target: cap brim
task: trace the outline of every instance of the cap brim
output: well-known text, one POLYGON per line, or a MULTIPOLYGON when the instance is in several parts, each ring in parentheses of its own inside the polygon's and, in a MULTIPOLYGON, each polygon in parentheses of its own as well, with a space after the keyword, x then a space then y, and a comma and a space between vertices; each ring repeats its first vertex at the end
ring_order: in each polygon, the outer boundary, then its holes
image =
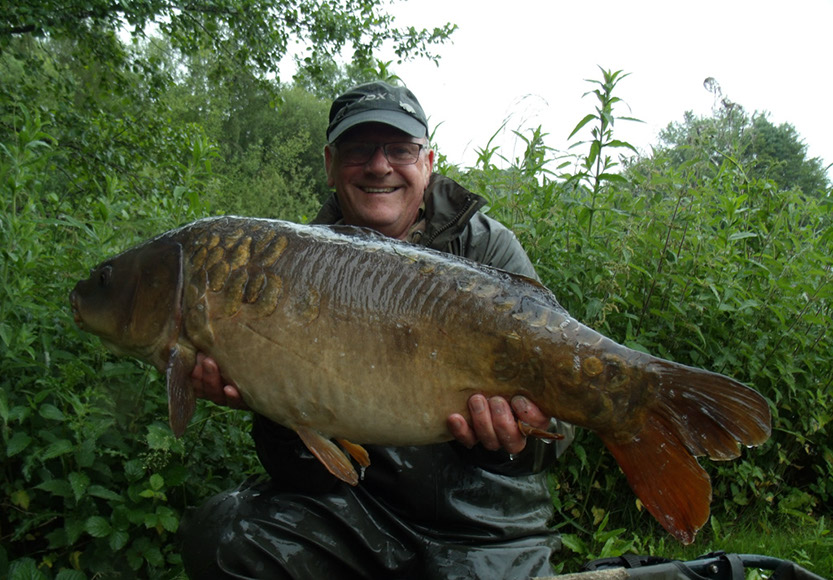
POLYGON ((414 137, 418 138, 427 137, 427 132, 426 127, 421 123, 408 114, 395 111, 376 109, 378 110, 366 111, 352 115, 345 119, 328 133, 328 141, 332 143, 348 130, 359 125, 367 123, 379 123, 388 125, 400 130, 414 137))

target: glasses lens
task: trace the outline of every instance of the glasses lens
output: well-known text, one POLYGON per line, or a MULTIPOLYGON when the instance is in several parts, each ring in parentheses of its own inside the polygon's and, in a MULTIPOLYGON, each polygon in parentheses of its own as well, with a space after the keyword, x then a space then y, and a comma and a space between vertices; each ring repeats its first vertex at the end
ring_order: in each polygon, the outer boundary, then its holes
POLYGON ((379 144, 356 142, 345 142, 337 145, 342 163, 346 165, 363 165, 370 161, 378 148, 382 149, 386 158, 391 165, 405 165, 414 164, 418 160, 422 145, 417 143, 403 142, 379 144))

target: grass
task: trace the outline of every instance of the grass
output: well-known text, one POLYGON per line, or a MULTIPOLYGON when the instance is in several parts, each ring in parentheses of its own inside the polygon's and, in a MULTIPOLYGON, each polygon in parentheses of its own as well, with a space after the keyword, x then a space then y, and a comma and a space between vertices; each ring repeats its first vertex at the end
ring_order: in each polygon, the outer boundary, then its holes
MULTIPOLYGON (((763 555, 791 561, 824 578, 833 578, 833 532, 828 521, 823 516, 817 520, 807 517, 786 516, 768 517, 758 513, 730 523, 721 523, 714 516, 700 532, 693 545, 683 546, 677 543, 657 526, 645 534, 627 533, 624 528, 605 532, 607 521, 603 522, 591 537, 564 543, 570 548, 561 554, 560 573, 575 572, 587 561, 602 557, 616 556, 626 553, 658 556, 686 561, 695 559, 709 553, 721 551, 726 553, 763 555)), ((747 578, 761 578, 761 574, 755 571, 747 571, 747 578)))

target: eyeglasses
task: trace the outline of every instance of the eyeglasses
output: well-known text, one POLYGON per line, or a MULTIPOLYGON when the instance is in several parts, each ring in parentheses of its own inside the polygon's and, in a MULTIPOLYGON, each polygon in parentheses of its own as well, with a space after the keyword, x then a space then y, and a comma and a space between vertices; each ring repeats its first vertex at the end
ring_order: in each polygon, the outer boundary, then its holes
POLYGON ((361 142, 342 142, 336 144, 339 160, 342 164, 347 166, 364 165, 372 159, 377 149, 381 149, 390 165, 410 165, 416 163, 424 146, 418 143, 408 142, 399 142, 382 144, 361 142))

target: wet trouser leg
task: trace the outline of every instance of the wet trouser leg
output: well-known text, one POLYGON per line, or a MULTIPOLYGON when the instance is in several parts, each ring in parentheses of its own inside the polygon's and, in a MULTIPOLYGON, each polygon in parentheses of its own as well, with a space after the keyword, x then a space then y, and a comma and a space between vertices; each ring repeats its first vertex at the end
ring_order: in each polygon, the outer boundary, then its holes
POLYGON ((551 538, 535 537, 499 542, 458 543, 434 537, 429 532, 407 524, 355 488, 344 486, 334 493, 313 497, 295 493, 275 492, 268 483, 249 485, 213 497, 185 520, 180 531, 185 569, 191 579, 248 578, 407 579, 426 580, 432 578, 524 579, 550 574, 549 559, 553 547, 551 538))

